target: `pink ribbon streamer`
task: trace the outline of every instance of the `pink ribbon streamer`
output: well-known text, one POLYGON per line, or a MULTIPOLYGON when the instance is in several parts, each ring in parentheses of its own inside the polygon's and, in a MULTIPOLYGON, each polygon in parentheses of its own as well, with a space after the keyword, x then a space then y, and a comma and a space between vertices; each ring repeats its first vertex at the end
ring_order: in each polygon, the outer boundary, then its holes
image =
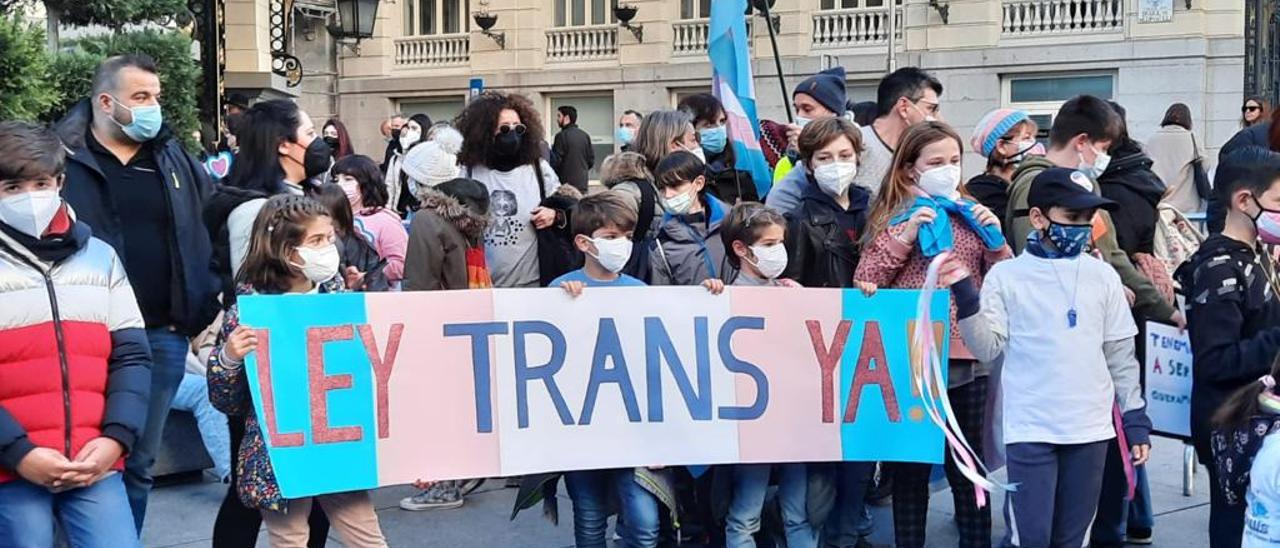
POLYGON ((1136 470, 1132 460, 1130 447, 1123 427, 1122 416, 1118 405, 1113 404, 1113 420, 1119 446, 1120 453, 1124 466, 1124 471, 1127 483, 1127 495, 1124 500, 1131 500, 1135 497, 1136 483, 1136 470))

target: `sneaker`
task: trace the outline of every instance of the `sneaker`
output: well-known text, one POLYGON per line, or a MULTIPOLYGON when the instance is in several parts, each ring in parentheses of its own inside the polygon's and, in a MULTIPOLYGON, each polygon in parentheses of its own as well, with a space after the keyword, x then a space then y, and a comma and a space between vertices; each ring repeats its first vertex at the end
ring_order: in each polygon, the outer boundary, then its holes
POLYGON ((463 506, 464 500, 455 487, 451 485, 440 489, 440 483, 416 495, 402 499, 398 504, 403 510, 416 511, 454 509, 463 506))
POLYGON ((469 495, 481 486, 486 480, 482 478, 477 478, 475 479, 465 480, 461 482, 459 489, 460 495, 464 497, 469 495))
POLYGON ((1153 544, 1153 532, 1151 528, 1133 528, 1127 530, 1125 541, 1127 544, 1138 545, 1149 545, 1153 544))

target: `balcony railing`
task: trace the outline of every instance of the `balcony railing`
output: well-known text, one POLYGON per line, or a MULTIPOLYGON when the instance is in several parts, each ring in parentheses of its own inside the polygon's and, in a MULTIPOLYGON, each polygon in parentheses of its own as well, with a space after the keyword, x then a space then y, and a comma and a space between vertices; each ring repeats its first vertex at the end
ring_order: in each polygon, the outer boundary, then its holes
MULTIPOLYGON (((857 8, 821 11, 814 13, 813 48, 834 48, 886 44, 888 40, 888 7, 873 7, 871 8, 857 8)), ((901 7, 896 12, 896 38, 901 39, 903 22, 901 7)))
MULTIPOLYGON (((673 22, 673 29, 674 35, 672 52, 674 56, 694 56, 707 54, 709 33, 709 19, 692 19, 673 22)), ((753 35, 752 30, 752 19, 747 19, 746 28, 749 46, 751 44, 753 35)))
POLYGON ((611 59, 617 57, 618 47, 618 25, 605 25, 557 28, 547 31, 547 59, 554 62, 611 59))
POLYGON ((469 63, 469 33, 460 34, 412 36, 395 39, 395 66, 400 67, 428 67, 462 65, 469 63))
POLYGON ((1124 30, 1124 0, 1005 0, 1002 7, 1002 35, 1019 37, 1064 34, 1115 32, 1124 30))

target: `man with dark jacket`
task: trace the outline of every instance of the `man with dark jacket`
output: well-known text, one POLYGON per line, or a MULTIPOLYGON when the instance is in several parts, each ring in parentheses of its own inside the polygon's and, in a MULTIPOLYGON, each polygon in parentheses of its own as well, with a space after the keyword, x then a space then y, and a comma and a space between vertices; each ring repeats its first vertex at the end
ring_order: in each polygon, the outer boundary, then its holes
POLYGON ((153 357, 152 381, 146 426, 126 461, 125 483, 136 526, 141 532, 151 480, 150 470, 161 440, 165 418, 184 372, 189 337, 200 332, 211 323, 217 311, 217 285, 210 269, 211 241, 200 219, 204 200, 212 189, 207 174, 197 161, 185 151, 173 132, 164 124, 158 99, 161 89, 154 61, 140 54, 108 58, 96 69, 91 96, 73 107, 55 129, 69 151, 63 196, 79 220, 92 227, 93 235, 114 247, 135 290, 153 357))
POLYGON ((569 106, 562 106, 557 109, 557 122, 560 130, 555 137, 551 152, 551 165, 562 183, 572 185, 584 194, 587 190, 589 177, 588 172, 594 165, 594 153, 590 136, 576 124, 578 116, 576 108, 569 106))

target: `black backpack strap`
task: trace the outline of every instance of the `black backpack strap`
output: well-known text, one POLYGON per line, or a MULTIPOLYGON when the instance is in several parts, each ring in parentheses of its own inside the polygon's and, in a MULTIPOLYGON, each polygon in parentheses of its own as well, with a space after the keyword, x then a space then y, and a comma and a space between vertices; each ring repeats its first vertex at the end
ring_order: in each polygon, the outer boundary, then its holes
POLYGON ((653 220, 655 214, 657 197, 656 191, 650 182, 643 180, 635 181, 641 193, 638 214, 638 221, 633 236, 633 241, 638 242, 644 242, 653 220))
POLYGON ((533 164, 533 169, 538 185, 538 189, 540 197, 540 205, 547 200, 547 196, 545 186, 544 174, 541 171, 541 159, 533 164))

